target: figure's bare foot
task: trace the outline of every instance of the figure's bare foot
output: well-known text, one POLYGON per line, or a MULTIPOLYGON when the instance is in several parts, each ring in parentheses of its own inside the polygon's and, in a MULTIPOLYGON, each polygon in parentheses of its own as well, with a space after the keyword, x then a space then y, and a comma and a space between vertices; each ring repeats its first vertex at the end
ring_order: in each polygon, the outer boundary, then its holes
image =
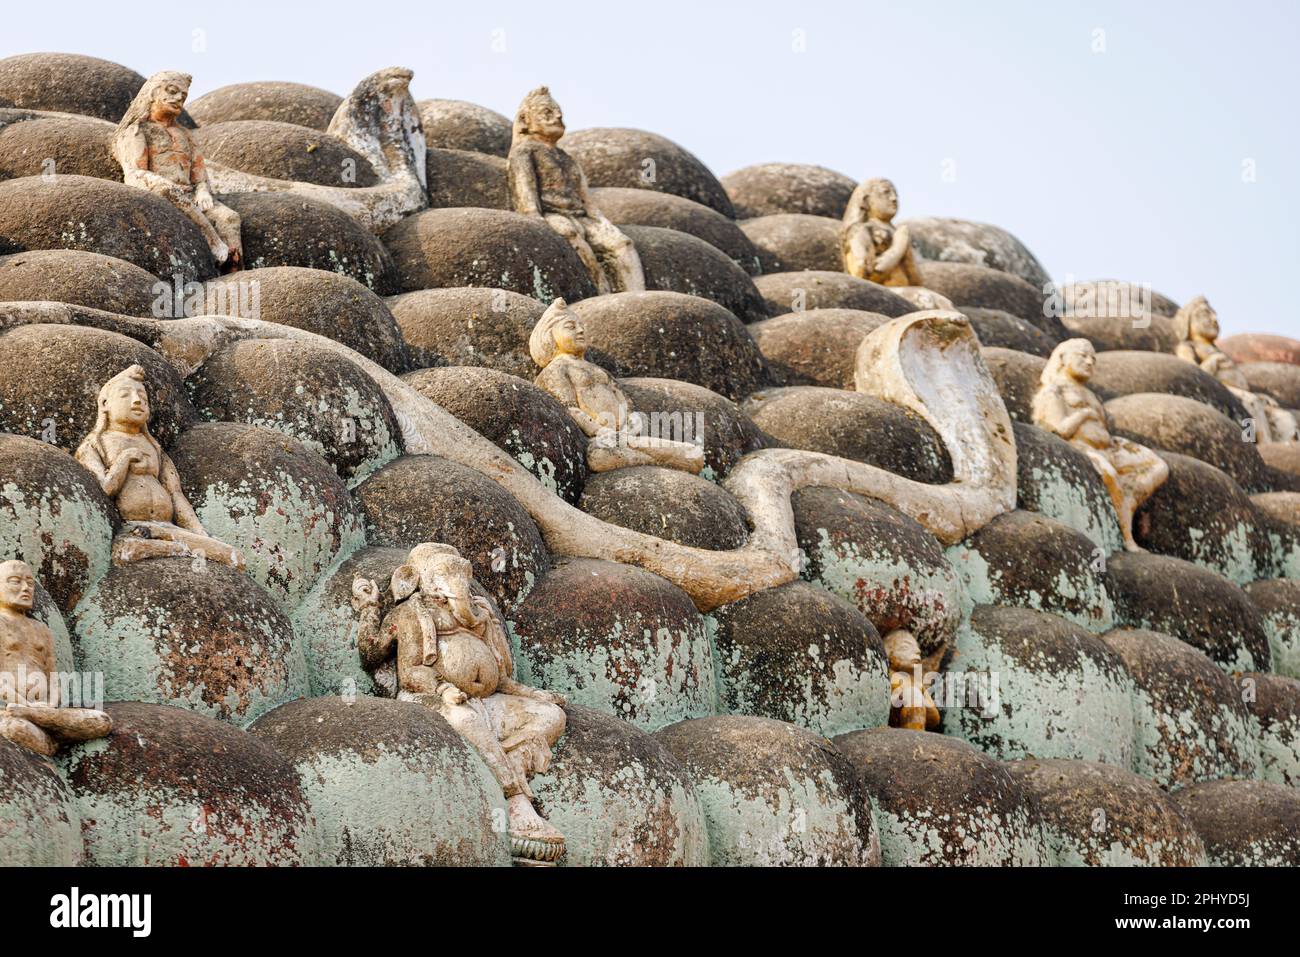
POLYGON ((554 865, 564 853, 565 843, 563 835, 552 825, 539 815, 527 795, 519 794, 510 798, 508 802, 509 833, 512 855, 517 863, 530 866, 554 865))
POLYGON ((51 735, 24 718, 0 713, 0 735, 18 745, 36 753, 46 756, 52 756, 58 751, 58 743, 51 735))

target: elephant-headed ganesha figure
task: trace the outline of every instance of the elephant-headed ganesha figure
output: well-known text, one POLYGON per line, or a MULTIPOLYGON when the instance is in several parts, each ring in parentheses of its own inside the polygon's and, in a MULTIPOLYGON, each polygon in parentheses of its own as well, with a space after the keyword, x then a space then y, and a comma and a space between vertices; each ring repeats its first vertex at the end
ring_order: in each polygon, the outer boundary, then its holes
POLYGON ((383 687, 380 671, 395 670, 396 698, 434 709, 477 750, 502 787, 507 800, 509 834, 514 861, 526 865, 552 865, 565 853, 564 835, 538 813, 528 779, 549 769, 552 749, 566 728, 563 696, 516 682, 511 652, 501 620, 491 602, 475 592, 471 564, 450 544, 425 543, 415 546, 391 577, 391 593, 397 605, 381 619, 380 590, 374 581, 359 577, 354 580, 352 602, 362 619, 357 643, 363 664, 383 687))

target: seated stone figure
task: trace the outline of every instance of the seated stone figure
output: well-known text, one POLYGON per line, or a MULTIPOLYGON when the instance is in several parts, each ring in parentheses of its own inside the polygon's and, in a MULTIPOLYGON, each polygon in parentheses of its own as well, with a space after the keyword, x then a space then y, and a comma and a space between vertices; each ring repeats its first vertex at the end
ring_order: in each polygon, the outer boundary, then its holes
POLYGON ((941 718, 937 707, 925 687, 924 678, 927 668, 918 643, 910 631, 899 628, 889 633, 884 639, 891 675, 891 697, 890 726, 920 731, 933 730, 939 726, 941 718))
POLYGON ((102 710, 64 706, 60 698, 62 691, 54 650, 54 636, 48 626, 30 616, 35 600, 35 576, 26 562, 11 560, 0 563, 0 697, 7 706, 0 714, 0 735, 25 748, 46 756, 53 756, 61 743, 83 741, 108 735, 112 728, 112 718, 102 710))
POLYGON ((95 476, 105 494, 115 501, 125 526, 113 545, 113 560, 121 565, 158 557, 199 556, 242 570, 245 562, 238 550, 209 536, 184 495, 175 466, 149 431, 151 409, 142 366, 133 365, 106 383, 99 391, 97 423, 76 451, 76 459, 95 476))
POLYGON ((1252 392, 1245 376, 1230 357, 1215 344, 1220 332, 1217 315, 1204 296, 1197 296, 1180 308, 1174 317, 1174 329, 1180 340, 1175 350, 1177 356, 1199 366, 1230 389, 1245 406, 1253 421, 1256 441, 1260 443, 1297 441, 1297 418, 1270 397, 1252 392))
POLYGON ((426 543, 415 546, 390 579, 396 607, 380 620, 380 594, 376 582, 358 577, 353 582, 353 605, 362 615, 358 646, 364 667, 373 672, 395 661, 397 698, 431 707, 476 748, 501 785, 507 799, 510 840, 515 861, 525 864, 553 864, 564 854, 564 836, 537 813, 527 778, 550 767, 551 751, 567 725, 561 695, 523 685, 514 679, 514 667, 504 629, 489 601, 472 593, 472 566, 450 545, 426 543))
POLYGON ((585 330, 581 321, 562 299, 556 299, 539 320, 530 337, 529 346, 532 359, 543 370, 534 381, 563 404, 590 440, 587 455, 589 469, 596 473, 634 465, 656 465, 698 474, 703 466, 703 447, 698 445, 646 435, 643 416, 629 410, 627 399, 613 378, 603 369, 585 359, 586 347, 585 330))
POLYGON ((175 205, 200 229, 217 263, 231 270, 239 269, 242 259, 241 222, 238 213, 222 204, 214 197, 202 154, 188 131, 177 123, 185 104, 191 80, 189 75, 176 72, 161 72, 150 78, 135 97, 119 124, 112 142, 113 155, 122 168, 125 183, 158 194, 175 205))
POLYGON ((592 201, 584 174, 578 162, 556 144, 566 131, 561 109, 544 86, 530 92, 521 103, 514 124, 508 160, 508 183, 512 207, 520 214, 544 218, 548 225, 572 245, 593 279, 599 294, 646 289, 640 257, 630 239, 604 216, 592 201))
POLYGON ((1096 358, 1093 347, 1087 339, 1069 339, 1056 347, 1046 365, 1040 379, 1041 385, 1032 402, 1032 413, 1034 424, 1059 436, 1086 453, 1105 484, 1117 514, 1126 551, 1143 551, 1133 538, 1132 525, 1135 512, 1169 477, 1168 465, 1152 450, 1131 441, 1111 435, 1103 406, 1086 384, 1093 374, 1096 358))
POLYGON ((844 212, 841 239, 845 271, 854 276, 891 287, 921 287, 923 283, 910 242, 910 235, 907 226, 893 227, 892 221, 898 210, 898 196, 894 185, 888 179, 878 178, 865 181, 856 188, 844 212))

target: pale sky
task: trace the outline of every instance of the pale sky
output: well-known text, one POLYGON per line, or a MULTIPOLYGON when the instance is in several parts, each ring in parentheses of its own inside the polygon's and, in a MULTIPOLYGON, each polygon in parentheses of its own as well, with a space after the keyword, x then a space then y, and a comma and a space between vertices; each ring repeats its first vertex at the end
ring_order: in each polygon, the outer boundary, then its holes
POLYGON ((396 64, 415 70, 414 95, 471 100, 510 115, 525 92, 546 82, 563 106, 570 129, 627 125, 663 134, 698 155, 718 176, 750 164, 773 161, 817 163, 854 177, 889 176, 899 187, 902 216, 940 215, 994 223, 1016 233, 1058 281, 1109 277, 1147 283, 1180 302, 1203 291, 1218 311, 1225 332, 1270 331, 1300 338, 1290 285, 1300 251, 1300 150, 1295 103, 1300 87, 1300 7, 1296 0, 1209 2, 958 2, 954 0, 705 3, 669 0, 587 3, 505 2, 325 2, 298 4, 222 0, 199 4, 8 3, 0 36, 0 55, 49 50, 84 53, 123 63, 146 75, 170 67, 194 74, 193 97, 228 83, 262 79, 293 80, 344 93, 369 71, 396 64))

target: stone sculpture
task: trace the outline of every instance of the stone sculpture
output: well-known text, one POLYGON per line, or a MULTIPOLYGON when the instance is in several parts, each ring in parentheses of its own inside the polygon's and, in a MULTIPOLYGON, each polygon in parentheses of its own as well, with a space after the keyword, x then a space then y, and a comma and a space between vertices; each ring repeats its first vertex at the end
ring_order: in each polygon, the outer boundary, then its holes
POLYGON ((1057 435, 1087 454, 1093 466, 1101 476, 1117 513, 1125 548, 1129 551, 1144 551, 1134 540, 1132 526, 1135 512, 1168 478, 1169 466, 1152 450, 1131 441, 1111 435, 1103 406, 1086 384, 1092 376, 1096 360, 1094 349, 1088 339, 1076 338, 1065 341, 1055 348, 1040 378, 1041 385, 1031 404, 1034 424, 1057 435))
POLYGON ((697 474, 701 471, 704 459, 702 445, 647 435, 644 417, 629 410, 628 400, 612 376, 603 369, 585 359, 586 347, 585 330, 581 319, 558 297, 539 319, 530 337, 529 346, 532 359, 542 370, 534 381, 563 404, 590 440, 587 453, 588 467, 596 473, 634 465, 657 465, 697 474))
POLYGON ((937 729, 941 720, 940 713, 925 686, 924 678, 927 668, 918 643, 910 631, 899 628, 889 633, 884 640, 890 668, 891 695, 890 726, 922 731, 937 729))
MULTIPOLYGON (((472 593, 472 566, 451 545, 423 543, 410 550, 406 562, 391 575, 391 591, 397 606, 380 620, 380 592, 375 582, 359 577, 353 583, 353 605, 361 617, 358 647, 364 667, 373 672, 395 669, 396 698, 432 708, 476 748, 501 785, 508 802, 508 822, 512 853, 519 864, 552 865, 564 854, 564 835, 538 814, 527 778, 550 767, 552 749, 566 729, 563 696, 519 683, 514 678, 514 667, 503 625, 489 600, 472 593)), ((387 676, 376 674, 382 688, 387 676)))
POLYGON ((516 115, 508 161, 508 175, 511 203, 517 213, 543 218, 552 229, 570 243, 582 261, 600 294, 646 289, 641 260, 631 240, 602 214, 592 201, 581 165, 556 144, 566 131, 561 110, 546 87, 538 87, 525 97, 516 115))
POLYGON ((877 178, 862 182, 854 191, 844 212, 841 240, 845 271, 854 276, 891 287, 921 287, 923 283, 910 242, 910 235, 907 226, 893 226, 892 221, 898 210, 898 195, 893 183, 887 179, 877 178))
POLYGON ((95 476, 105 494, 114 501, 125 525, 113 544, 113 560, 120 565, 152 558, 194 556, 209 559, 242 570, 245 560, 238 550, 209 536, 183 493, 176 467, 149 430, 151 410, 142 367, 134 364, 109 381, 99 390, 97 423, 76 451, 76 459, 95 476))
POLYGON ((53 756, 61 743, 83 741, 108 735, 112 728, 112 718, 102 710, 63 706, 61 698, 63 691, 54 650, 54 637, 49 627, 30 616, 34 606, 36 583, 33 570, 25 561, 11 560, 0 563, 0 696, 7 706, 0 714, 0 735, 25 748, 46 756, 53 756))

